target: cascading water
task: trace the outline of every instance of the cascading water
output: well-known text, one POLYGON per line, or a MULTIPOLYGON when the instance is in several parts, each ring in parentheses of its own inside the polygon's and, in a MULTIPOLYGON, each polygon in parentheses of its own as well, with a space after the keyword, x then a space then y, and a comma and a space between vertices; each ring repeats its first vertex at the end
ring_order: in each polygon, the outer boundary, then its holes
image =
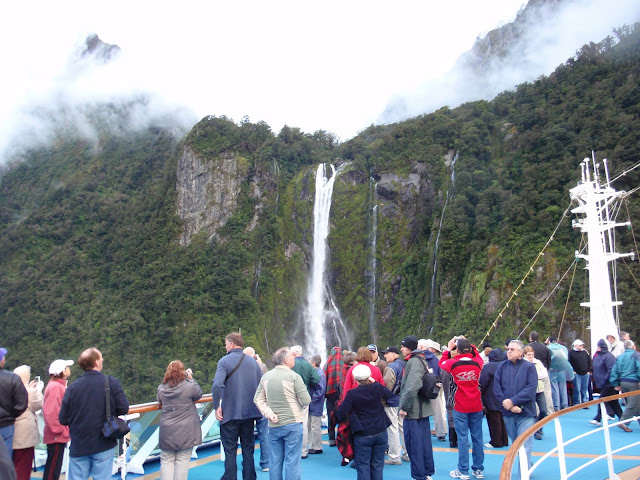
POLYGON ((327 167, 324 163, 318 166, 316 175, 314 212, 313 251, 312 267, 307 290, 307 302, 304 323, 306 355, 320 354, 324 362, 327 356, 327 341, 332 346, 336 345, 348 348, 348 336, 339 311, 332 297, 331 291, 326 277, 327 255, 327 239, 329 231, 329 218, 334 181, 344 165, 337 170, 330 164, 331 174, 327 179, 327 167))
POLYGON ((376 282, 377 260, 376 254, 377 240, 377 217, 378 205, 374 205, 371 211, 371 229, 369 269, 369 290, 368 294, 369 300, 369 331, 370 337, 373 342, 377 342, 377 328, 375 311, 376 291, 376 282))
POLYGON ((445 202, 443 206, 434 248, 433 261, 433 271, 431 284, 430 301, 427 312, 431 313, 435 304, 436 298, 436 291, 437 287, 436 283, 437 277, 437 256, 441 232, 447 206, 450 196, 450 191, 452 191, 455 186, 455 165, 458 158, 458 154, 457 151, 451 163, 451 167, 450 186, 446 193, 445 202))

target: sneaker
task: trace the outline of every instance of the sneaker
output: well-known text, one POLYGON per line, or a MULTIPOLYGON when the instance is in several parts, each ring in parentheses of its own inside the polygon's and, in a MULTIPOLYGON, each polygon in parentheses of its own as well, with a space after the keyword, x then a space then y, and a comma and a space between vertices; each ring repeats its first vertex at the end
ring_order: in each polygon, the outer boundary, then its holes
POLYGON ((404 453, 401 457, 402 461, 409 462, 410 462, 410 459, 407 453, 404 453))
POLYGON ((589 423, 594 425, 598 427, 602 426, 601 425, 601 422, 594 419, 592 420, 590 420, 589 423))
POLYGON ((433 476, 427 475, 425 478, 425 480, 433 480, 432 477, 433 476))
POLYGON ((401 458, 395 459, 388 458, 384 460, 384 464, 387 465, 401 465, 402 463, 401 458))
POLYGON ((446 440, 445 436, 440 436, 436 438, 438 439, 438 440, 442 442, 446 441, 446 440))
POLYGON ((265 472, 269 472, 269 468, 267 467, 265 467, 261 469, 263 470, 261 471, 265 472))
POLYGON ((481 470, 472 470, 472 475, 477 479, 484 479, 483 471, 481 470))
POLYGON ((484 446, 485 448, 490 449, 494 448, 492 444, 490 443, 485 443, 484 446))
POLYGON ((450 477, 454 478, 458 478, 462 480, 469 480, 470 478, 471 477, 467 474, 461 472, 457 469, 450 472, 450 477))

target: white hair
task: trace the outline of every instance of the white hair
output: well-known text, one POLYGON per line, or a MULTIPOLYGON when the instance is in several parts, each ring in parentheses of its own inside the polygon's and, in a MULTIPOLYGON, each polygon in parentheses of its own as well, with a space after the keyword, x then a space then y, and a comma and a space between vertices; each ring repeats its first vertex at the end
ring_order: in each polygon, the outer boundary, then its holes
POLYGON ((30 378, 31 374, 31 370, 30 366, 26 365, 22 365, 20 366, 15 368, 13 372, 14 373, 20 377, 23 383, 29 383, 30 378))
POLYGON ((291 347, 291 351, 298 357, 302 356, 302 347, 299 345, 295 345, 291 347))
POLYGON ((420 339, 419 341, 418 339, 417 349, 421 350, 425 350, 427 349, 429 345, 429 341, 426 339, 420 339))

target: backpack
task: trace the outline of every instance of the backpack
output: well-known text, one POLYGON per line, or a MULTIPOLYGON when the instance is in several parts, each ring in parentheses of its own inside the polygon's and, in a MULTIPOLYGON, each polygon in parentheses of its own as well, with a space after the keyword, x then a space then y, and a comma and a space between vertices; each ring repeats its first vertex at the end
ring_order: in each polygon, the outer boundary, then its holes
POLYGON ((422 387, 418 391, 418 396, 424 399, 433 400, 431 399, 436 399, 440 391, 442 384, 439 377, 435 374, 432 371, 428 366, 426 360, 419 359, 424 362, 425 372, 422 379, 422 387))

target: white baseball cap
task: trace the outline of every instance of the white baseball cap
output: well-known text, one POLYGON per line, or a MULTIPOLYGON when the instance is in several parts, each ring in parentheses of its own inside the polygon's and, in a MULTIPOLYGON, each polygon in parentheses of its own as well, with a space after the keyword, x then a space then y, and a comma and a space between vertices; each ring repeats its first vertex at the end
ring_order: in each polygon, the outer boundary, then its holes
POLYGON ((74 360, 66 360, 58 359, 51 363, 49 370, 49 374, 54 375, 58 375, 62 373, 69 366, 74 364, 74 360))

